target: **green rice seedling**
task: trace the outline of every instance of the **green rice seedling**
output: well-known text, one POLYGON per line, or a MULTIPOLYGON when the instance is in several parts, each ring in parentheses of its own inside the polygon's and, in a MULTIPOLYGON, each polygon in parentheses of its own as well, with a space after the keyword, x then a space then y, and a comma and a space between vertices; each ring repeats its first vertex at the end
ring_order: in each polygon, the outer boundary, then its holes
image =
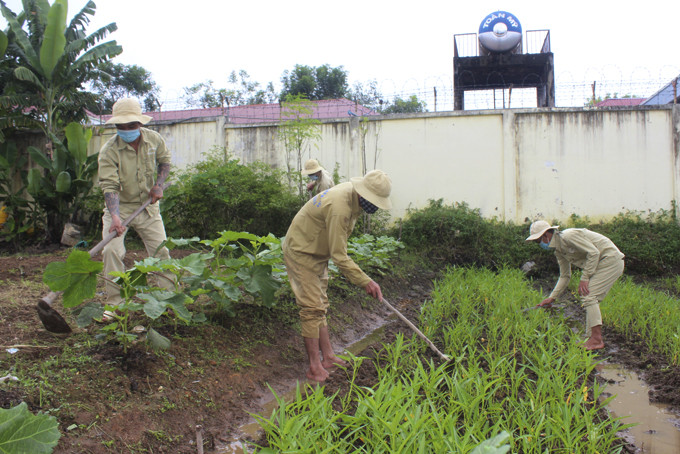
POLYGON ((344 452, 352 452, 352 446, 339 434, 345 430, 340 422, 341 414, 334 411, 331 404, 335 397, 325 398, 322 388, 305 387, 304 392, 298 385, 294 401, 288 404, 274 394, 277 400, 278 406, 270 418, 264 418, 258 415, 253 415, 260 423, 267 434, 270 447, 276 452, 312 452, 321 453, 344 452))
POLYGON ((657 291, 647 286, 634 284, 630 278, 625 278, 618 281, 600 306, 604 325, 616 330, 630 339, 643 340, 648 347, 665 355, 673 365, 680 365, 680 301, 664 292, 657 291))
POLYGON ((624 427, 619 421, 599 418, 601 388, 588 385, 595 366, 593 354, 579 347, 570 328, 541 310, 524 313, 520 310, 541 298, 520 273, 513 270, 492 271, 459 268, 449 270, 446 276, 435 284, 431 299, 422 309, 421 319, 425 331, 443 345, 452 360, 438 366, 432 361, 423 361, 417 353, 427 348, 416 336, 409 341, 400 337, 392 345, 385 345, 376 364, 379 379, 375 386, 363 387, 354 384, 357 367, 353 365, 349 395, 342 397, 342 413, 333 411, 332 400, 339 397, 322 398, 322 393, 298 394, 294 403, 283 406, 269 420, 261 419, 271 447, 279 451, 395 453, 471 452, 477 447, 503 433, 509 434, 510 452, 534 453, 555 452, 621 452, 614 446, 617 431, 624 427))

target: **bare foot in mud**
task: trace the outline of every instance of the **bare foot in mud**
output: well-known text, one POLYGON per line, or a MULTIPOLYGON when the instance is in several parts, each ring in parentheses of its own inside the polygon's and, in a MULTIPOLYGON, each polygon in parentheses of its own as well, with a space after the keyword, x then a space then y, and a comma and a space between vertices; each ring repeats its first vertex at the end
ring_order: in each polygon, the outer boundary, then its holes
POLYGON ((603 342, 593 341, 592 339, 588 339, 583 345, 583 347, 587 350, 597 350, 602 349, 604 348, 604 344, 603 342))
POLYGON ((341 359, 336 356, 332 356, 328 358, 325 358, 322 362, 322 366, 326 369, 331 369, 335 367, 345 367, 349 364, 347 362, 341 359))
POLYGON ((329 376, 328 371, 323 367, 319 368, 311 368, 307 371, 306 376, 309 380, 320 382, 324 382, 329 376))

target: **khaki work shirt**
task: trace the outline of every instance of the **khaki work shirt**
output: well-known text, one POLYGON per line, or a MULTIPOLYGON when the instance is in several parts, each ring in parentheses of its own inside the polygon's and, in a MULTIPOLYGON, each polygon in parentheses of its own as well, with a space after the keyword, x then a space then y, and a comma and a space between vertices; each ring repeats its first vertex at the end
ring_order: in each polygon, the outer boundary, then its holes
MULTIPOLYGON (((141 138, 137 151, 130 145, 125 142, 117 135, 108 140, 101 149, 98 160, 99 164, 99 185, 104 193, 119 193, 121 213, 126 212, 134 206, 133 210, 148 199, 150 191, 156 180, 158 165, 162 163, 171 164, 171 154, 160 134, 147 128, 141 128, 141 138)), ((158 211, 158 203, 148 206, 147 211, 158 211)))
POLYGON ((556 298, 566 290, 571 278, 571 264, 582 269, 581 281, 588 281, 595 273, 599 263, 606 258, 614 258, 623 259, 624 255, 609 238, 587 229, 571 228, 560 232, 556 230, 549 245, 555 249, 555 253, 560 269, 560 277, 549 297, 556 298))
POLYGON ((315 196, 306 203, 295 216, 287 232, 284 243, 284 253, 290 253, 293 259, 302 266, 331 259, 343 274, 355 285, 365 287, 371 280, 347 254, 347 241, 362 210, 358 202, 358 197, 354 190, 351 182, 347 182, 338 185, 315 196))

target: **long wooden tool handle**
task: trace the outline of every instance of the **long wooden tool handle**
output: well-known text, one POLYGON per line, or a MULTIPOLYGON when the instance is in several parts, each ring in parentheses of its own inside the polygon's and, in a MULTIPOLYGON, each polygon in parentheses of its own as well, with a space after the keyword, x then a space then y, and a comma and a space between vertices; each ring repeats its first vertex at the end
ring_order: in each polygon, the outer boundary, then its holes
MULTIPOLYGON (((90 256, 93 257, 101 251, 111 240, 117 236, 117 232, 113 231, 108 233, 103 239, 102 241, 92 248, 89 252, 90 256)), ((150 197, 127 218, 121 223, 125 227, 138 215, 151 204, 151 197, 150 197)), ((162 187, 163 190, 170 186, 170 182, 165 182, 162 187)))
POLYGON ((399 317, 403 321, 419 336, 423 339, 436 354, 442 359, 446 361, 451 360, 448 356, 439 351, 435 345, 409 320, 394 307, 385 299, 383 297, 383 303, 399 317))

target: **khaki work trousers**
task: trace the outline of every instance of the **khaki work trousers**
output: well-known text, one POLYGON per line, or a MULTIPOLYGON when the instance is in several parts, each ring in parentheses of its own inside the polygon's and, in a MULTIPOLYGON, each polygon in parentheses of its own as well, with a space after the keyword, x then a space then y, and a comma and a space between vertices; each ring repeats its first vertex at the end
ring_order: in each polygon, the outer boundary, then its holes
POLYGON ((328 260, 315 260, 312 256, 292 253, 284 249, 284 260, 291 287, 296 297, 296 303, 300 309, 299 313, 301 322, 302 336, 306 338, 319 338, 319 329, 327 325, 326 315, 329 304, 327 295, 328 279, 328 260))
POLYGON ((582 306, 586 312, 586 336, 591 337, 592 327, 602 325, 602 318, 599 304, 606 296, 618 278, 623 274, 624 268, 624 260, 616 257, 606 257, 599 262, 595 272, 589 282, 589 295, 581 297, 582 306))
MULTIPOLYGON (((167 239, 162 218, 158 210, 152 216, 145 209, 128 224, 128 228, 133 227, 144 243, 148 255, 163 259, 170 259, 169 251, 165 246, 156 252, 161 243, 167 239)), ((113 271, 125 272, 125 267, 123 262, 126 252, 124 241, 127 231, 123 235, 113 238, 104 248, 102 252, 104 266, 103 273, 107 279, 117 279, 108 275, 113 271)), ((121 304, 120 287, 106 280, 107 305, 115 305, 121 304)), ((157 279, 156 285, 161 288, 174 289, 172 274, 165 274, 170 280, 161 277, 157 279)), ((105 208, 103 218, 103 236, 108 235, 112 220, 109 210, 105 208)), ((125 219, 132 213, 125 213, 121 212, 121 219, 125 219)))

